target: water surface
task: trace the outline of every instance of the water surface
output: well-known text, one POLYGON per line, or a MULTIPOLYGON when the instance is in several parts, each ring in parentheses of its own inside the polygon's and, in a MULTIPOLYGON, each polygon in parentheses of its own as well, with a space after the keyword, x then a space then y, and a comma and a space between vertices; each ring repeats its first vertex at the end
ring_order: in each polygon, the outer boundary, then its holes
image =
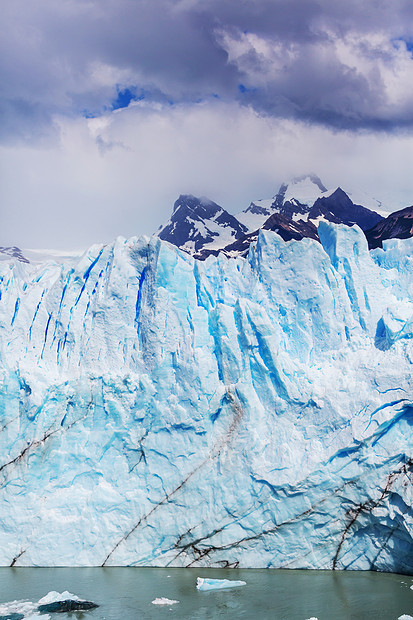
POLYGON ((198 620, 220 618, 259 620, 304 620, 313 617, 323 620, 396 620, 403 614, 413 615, 413 577, 385 573, 276 570, 115 568, 0 568, 0 603, 19 599, 38 600, 52 590, 61 592, 65 590, 99 604, 99 608, 88 612, 52 615, 57 620, 134 620, 185 619, 198 620), (247 581, 247 586, 228 590, 200 592, 195 589, 197 576, 247 581), (157 596, 178 600, 179 604, 171 606, 156 606, 151 603, 157 596))

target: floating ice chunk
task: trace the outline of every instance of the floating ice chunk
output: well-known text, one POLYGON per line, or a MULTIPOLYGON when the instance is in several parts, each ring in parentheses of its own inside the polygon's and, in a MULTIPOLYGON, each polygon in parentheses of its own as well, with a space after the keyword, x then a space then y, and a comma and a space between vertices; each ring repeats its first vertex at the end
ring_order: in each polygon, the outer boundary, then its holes
POLYGON ((67 600, 74 600, 78 601, 81 600, 79 597, 67 591, 60 593, 56 591, 51 591, 37 602, 39 605, 48 604, 54 602, 62 601, 67 600))
POLYGON ((85 601, 67 591, 60 593, 55 591, 51 591, 36 603, 22 600, 16 600, 0 605, 0 620, 4 618, 8 620, 36 620, 40 617, 44 620, 50 620, 50 615, 46 612, 51 611, 71 611, 79 609, 89 609, 98 605, 85 601), (63 609, 49 609, 48 606, 61 606, 66 603, 71 603, 63 609))
POLYGON ((152 604, 157 605, 171 605, 179 603, 179 601, 177 600, 169 599, 164 597, 160 597, 155 599, 152 601, 152 604))
POLYGON ((411 585, 410 588, 411 589, 413 590, 413 585, 411 585))
POLYGON ((60 593, 55 591, 51 591, 46 596, 39 600, 37 610, 42 613, 53 612, 60 612, 83 611, 96 608, 98 605, 92 602, 81 599, 77 596, 67 591, 60 593))
MULTIPOLYGON (((0 605, 0 618, 15 618, 15 620, 22 618, 33 617, 37 617, 40 615, 37 613, 37 605, 31 602, 22 600, 15 600, 10 602, 4 603, 0 605)), ((48 620, 44 615, 43 620, 48 620)))
POLYGON ((217 579, 213 579, 198 577, 197 582, 196 589, 203 591, 217 589, 224 589, 233 587, 237 587, 246 585, 246 581, 237 580, 217 579))
POLYGON ((397 619, 399 620, 413 620, 413 616, 406 614, 404 614, 397 619))
POLYGON ((307 620, 318 620, 318 618, 314 617, 310 617, 312 618, 308 618, 307 620))
POLYGON ((57 601, 43 605, 39 605, 38 610, 42 613, 49 612, 53 612, 59 613, 77 611, 84 611, 96 608, 98 607, 98 605, 90 601, 75 600, 67 599, 69 600, 57 601))

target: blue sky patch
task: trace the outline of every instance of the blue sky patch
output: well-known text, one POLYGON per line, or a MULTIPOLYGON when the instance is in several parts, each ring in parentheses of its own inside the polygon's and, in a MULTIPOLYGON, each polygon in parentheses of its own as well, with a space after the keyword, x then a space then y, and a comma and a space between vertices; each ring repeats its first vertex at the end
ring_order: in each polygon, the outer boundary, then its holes
POLYGON ((392 40, 393 45, 396 47, 402 42, 406 45, 406 49, 411 53, 413 54, 413 35, 412 37, 406 38, 401 37, 392 40))
POLYGON ((83 117, 88 119, 93 118, 95 118, 100 115, 96 113, 95 113, 85 109, 85 110, 82 111, 82 115, 83 117))
POLYGON ((244 94, 248 93, 252 93, 256 92, 257 89, 255 88, 250 88, 245 86, 245 85, 241 83, 239 84, 238 85, 238 89, 240 93, 244 94))
POLYGON ((113 102, 112 100, 111 109, 114 110, 128 107, 131 101, 138 101, 144 99, 145 96, 143 92, 138 95, 135 87, 122 88, 117 87, 117 97, 113 102))
POLYGON ((404 41, 406 45, 407 50, 411 52, 413 52, 413 38, 409 39, 404 41))

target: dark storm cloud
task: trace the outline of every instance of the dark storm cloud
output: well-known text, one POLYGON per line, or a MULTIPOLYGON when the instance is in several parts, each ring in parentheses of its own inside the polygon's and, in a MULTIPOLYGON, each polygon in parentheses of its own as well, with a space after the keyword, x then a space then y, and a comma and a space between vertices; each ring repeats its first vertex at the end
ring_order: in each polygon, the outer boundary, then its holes
POLYGON ((332 0, 149 0, 66 0, 58 3, 53 0, 5 0, 2 6, 3 32, 0 45, 1 109, 3 117, 0 130, 3 140, 38 138, 53 130, 53 115, 99 114, 112 107, 120 88, 130 88, 150 99, 174 103, 193 102, 214 96, 229 101, 235 99, 269 116, 297 118, 337 128, 355 129, 364 128, 389 130, 413 126, 413 59, 404 41, 412 41, 413 7, 411 1, 351 0, 344 3, 332 0))

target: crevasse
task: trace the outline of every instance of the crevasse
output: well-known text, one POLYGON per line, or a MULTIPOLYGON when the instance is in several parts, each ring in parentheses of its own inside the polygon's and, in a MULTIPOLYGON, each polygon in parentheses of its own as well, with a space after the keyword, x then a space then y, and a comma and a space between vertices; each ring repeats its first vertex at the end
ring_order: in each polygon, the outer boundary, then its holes
POLYGON ((319 225, 320 244, 311 240, 284 242, 274 233, 262 230, 247 259, 208 258, 203 264, 157 238, 118 239, 111 245, 92 247, 77 264, 24 265, 15 261, 0 264, 0 564, 5 565, 47 566, 80 565, 220 566, 361 569, 413 572, 412 469, 413 239, 385 241, 384 249, 369 253, 361 230, 323 223, 319 225))

